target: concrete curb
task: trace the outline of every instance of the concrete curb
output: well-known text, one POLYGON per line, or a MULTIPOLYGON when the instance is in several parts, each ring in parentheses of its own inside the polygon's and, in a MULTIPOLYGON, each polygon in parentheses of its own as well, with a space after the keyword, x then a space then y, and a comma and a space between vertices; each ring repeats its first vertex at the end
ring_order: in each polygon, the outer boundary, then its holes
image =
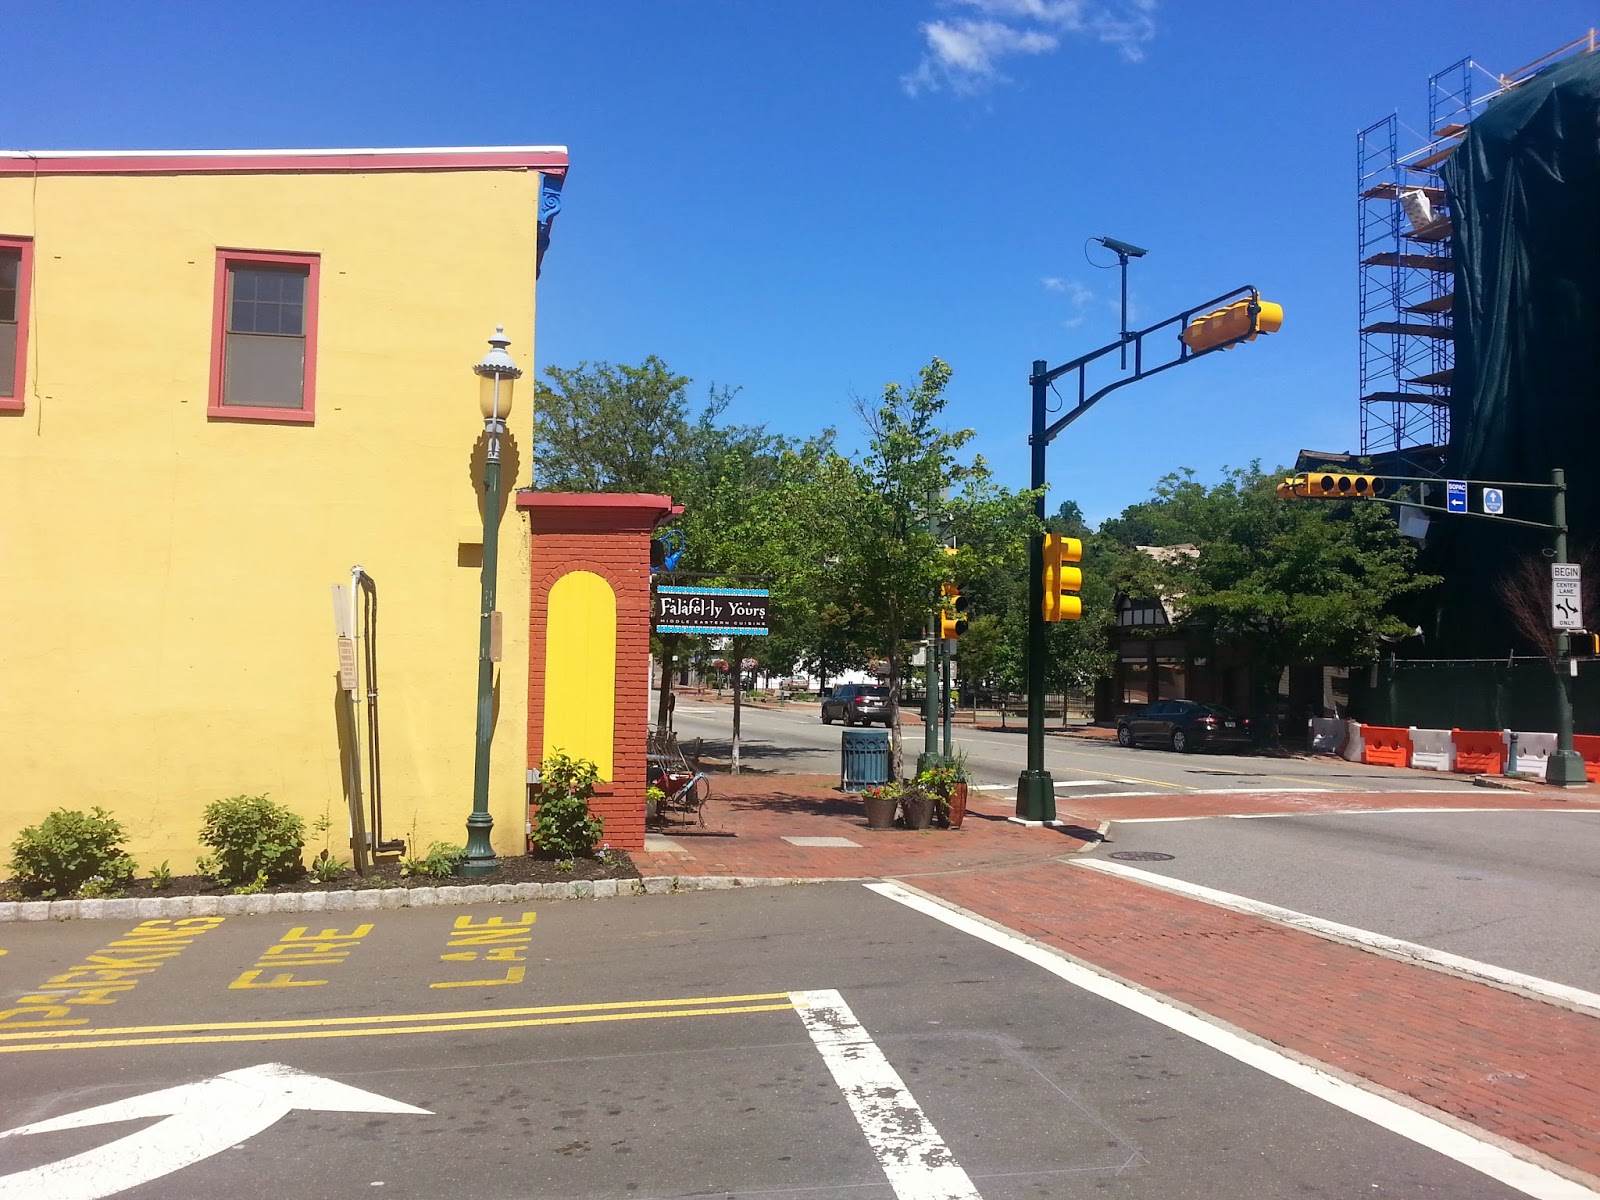
POLYGON ((1506 777, 1479 775, 1471 779, 1472 786, 1501 790, 1521 792, 1531 792, 1536 789, 1532 787, 1520 786, 1516 783, 1511 782, 1506 777))
POLYGON ((594 899, 837 882, 834 878, 715 876, 653 876, 635 879, 405 888, 381 888, 319 892, 293 892, 246 895, 0 902, 0 923, 100 919, 144 919, 294 913, 363 911, 553 900, 594 899))

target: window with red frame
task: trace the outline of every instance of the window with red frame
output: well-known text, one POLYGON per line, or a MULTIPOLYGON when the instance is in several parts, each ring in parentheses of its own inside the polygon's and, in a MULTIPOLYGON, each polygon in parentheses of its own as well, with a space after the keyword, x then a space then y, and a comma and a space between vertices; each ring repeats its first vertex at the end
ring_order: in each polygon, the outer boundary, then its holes
POLYGON ((28 271, 30 264, 29 243, 0 239, 0 407, 17 408, 22 406, 28 312, 28 271))
POLYGON ((313 412, 317 262, 306 256, 219 253, 220 314, 211 413, 215 415, 308 420, 313 412))

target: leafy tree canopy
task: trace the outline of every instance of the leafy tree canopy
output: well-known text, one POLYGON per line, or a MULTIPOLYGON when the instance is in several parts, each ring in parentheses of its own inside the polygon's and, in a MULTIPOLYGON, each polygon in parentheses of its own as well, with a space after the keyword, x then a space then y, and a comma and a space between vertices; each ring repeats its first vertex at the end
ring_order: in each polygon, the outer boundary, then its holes
POLYGON ((1248 468, 1229 471, 1221 482, 1207 488, 1188 469, 1162 478, 1152 500, 1133 506, 1101 528, 1102 539, 1123 551, 1116 561, 1117 580, 1127 594, 1165 597, 1185 618, 1210 627, 1218 638, 1249 647, 1263 666, 1277 668, 1297 662, 1328 661, 1354 665, 1372 661, 1382 636, 1392 637, 1409 631, 1390 611, 1394 599, 1435 585, 1439 578, 1415 573, 1416 547, 1400 535, 1387 506, 1372 502, 1280 501, 1274 491, 1281 474, 1263 472, 1255 462, 1248 468), (1195 546, 1197 553, 1160 556, 1131 552, 1135 546, 1195 546))

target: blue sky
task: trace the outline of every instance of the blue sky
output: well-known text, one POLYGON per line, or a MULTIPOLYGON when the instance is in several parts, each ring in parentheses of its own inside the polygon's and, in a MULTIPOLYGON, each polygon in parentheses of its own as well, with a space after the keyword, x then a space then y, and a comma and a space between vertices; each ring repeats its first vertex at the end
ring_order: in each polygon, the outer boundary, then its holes
POLYGON ((698 382, 742 388, 733 417, 797 435, 836 425, 846 446, 860 445, 850 402, 940 356, 952 363, 951 422, 977 429, 975 445, 1009 486, 1027 485, 1028 369, 1036 357, 1060 364, 1116 337, 1118 276, 1086 261, 1085 239, 1107 234, 1150 249, 1131 274, 1133 321, 1145 325, 1247 282, 1286 307, 1283 333, 1117 392, 1051 446, 1052 503, 1071 496, 1097 521, 1145 497, 1159 475, 1186 465, 1213 479, 1223 466, 1357 446, 1355 133, 1393 111, 1420 136, 1427 122, 1427 77, 1468 55, 1491 71, 1510 71, 1587 32, 1595 6, 1560 0, 1242 5, 1235 0, 595 0, 578 3, 105 4, 0 0, 9 63, 0 80, 0 144, 17 149, 567 144, 573 165, 541 289, 538 366, 659 356, 698 382))

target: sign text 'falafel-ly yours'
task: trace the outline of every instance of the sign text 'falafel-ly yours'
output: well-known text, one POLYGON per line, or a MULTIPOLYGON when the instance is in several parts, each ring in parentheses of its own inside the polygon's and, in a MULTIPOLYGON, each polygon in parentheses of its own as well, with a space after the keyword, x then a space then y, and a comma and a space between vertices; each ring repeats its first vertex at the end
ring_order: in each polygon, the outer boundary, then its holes
POLYGON ((655 588, 654 626, 655 632, 761 636, 768 634, 768 593, 767 589, 676 586, 662 586, 655 588))
POLYGON ((221 916, 146 920, 66 970, 53 976, 0 1012, 0 1028, 85 1025, 89 1017, 76 1015, 81 1008, 110 1005, 137 986, 137 982, 177 956, 197 938, 225 921, 221 916))

